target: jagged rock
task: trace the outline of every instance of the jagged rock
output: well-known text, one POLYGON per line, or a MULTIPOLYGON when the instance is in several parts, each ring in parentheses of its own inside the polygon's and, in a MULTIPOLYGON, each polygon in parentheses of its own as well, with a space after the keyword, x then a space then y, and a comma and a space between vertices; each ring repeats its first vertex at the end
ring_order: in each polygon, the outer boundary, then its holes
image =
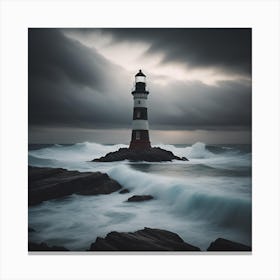
POLYGON ((118 192, 121 194, 123 194, 131 192, 127 189, 122 189, 122 190, 118 192))
POLYGON ((124 161, 123 160, 137 161, 158 162, 165 161, 178 160, 187 161, 189 160, 184 157, 180 158, 181 157, 176 156, 171 152, 157 147, 153 147, 153 148, 141 150, 137 149, 121 148, 117 151, 109 153, 102 157, 97 159, 94 159, 91 161, 100 162, 124 161))
POLYGON ((106 174, 99 172, 89 172, 67 171, 66 169, 58 168, 41 168, 28 166, 28 205, 34 205, 40 203, 43 201, 62 197, 73 194, 88 195, 109 194, 119 190, 123 187, 119 183, 112 179, 106 174))
POLYGON ((185 242, 183 240, 180 236, 175 233, 166 230, 146 228, 132 233, 131 232, 127 233, 111 232, 104 238, 97 237, 95 243, 92 243, 89 250, 92 251, 200 251, 200 249, 185 242))
POLYGON ((210 245, 207 250, 208 251, 251 251, 251 247, 247 246, 243 244, 225 239, 221 238, 219 238, 210 244, 210 245))
POLYGON ((49 245, 45 243, 41 243, 39 244, 30 242, 29 244, 28 242, 28 251, 70 251, 66 248, 61 246, 49 246, 49 245))
POLYGON ((154 199, 154 197, 150 195, 135 195, 133 196, 129 198, 128 198, 127 202, 140 202, 149 200, 154 199))

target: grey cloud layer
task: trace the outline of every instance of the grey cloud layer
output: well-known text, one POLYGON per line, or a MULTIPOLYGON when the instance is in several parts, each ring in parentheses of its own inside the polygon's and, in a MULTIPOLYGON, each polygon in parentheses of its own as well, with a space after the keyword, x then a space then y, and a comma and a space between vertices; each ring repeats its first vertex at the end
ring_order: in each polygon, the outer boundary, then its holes
POLYGON ((218 86, 208 86, 198 82, 191 83, 177 83, 169 86, 161 90, 158 86, 154 86, 155 89, 151 95, 152 108, 151 113, 151 122, 171 127, 178 126, 189 129, 191 127, 203 128, 216 126, 220 127, 233 126, 248 128, 251 124, 251 87, 245 84, 236 82, 223 82, 218 86))
MULTIPOLYGON (((123 128, 130 127, 132 110, 131 78, 121 66, 115 65, 100 55, 95 49, 86 47, 79 42, 64 36, 62 31, 58 29, 29 29, 29 125, 93 128, 123 128)), ((249 127, 251 123, 251 85, 243 82, 222 82, 215 86, 208 86, 198 82, 174 82, 164 86, 153 83, 153 77, 150 77, 150 89, 151 93, 149 97, 150 104, 149 117, 152 128, 179 129, 185 129, 192 126, 199 128, 210 126, 228 126, 249 127)), ((183 30, 156 30, 152 29, 135 31, 115 29, 102 31, 114 33, 115 40, 150 40, 151 44, 150 53, 166 49, 166 61, 182 60, 184 51, 186 56, 189 51, 187 60, 197 67, 211 65, 222 66, 233 71, 241 71, 249 76, 251 57, 246 48, 250 48, 250 35, 247 30, 228 30, 229 35, 223 30, 218 51, 213 45, 209 45, 210 37, 204 29, 199 40, 198 30, 191 38, 198 38, 187 44, 181 34, 183 30), (240 32, 242 33, 240 46, 235 42, 240 32), (234 43, 230 50, 226 47, 230 42, 234 43)), ((214 38, 217 43, 221 35, 216 31, 218 35, 214 38)), ((189 34, 195 31, 191 29, 189 34)), ((214 34, 209 30, 210 34, 214 34)))
MULTIPOLYGON (((120 29, 101 29, 97 31, 106 34, 110 34, 118 41, 145 41, 151 45, 146 54, 153 54, 160 51, 164 54, 164 58, 162 62, 171 62, 175 61, 181 63, 185 63, 190 67, 211 67, 220 68, 228 72, 242 74, 247 76, 251 76, 251 29, 247 28, 184 28, 126 28, 120 29)), ((89 34, 93 31, 90 29, 80 29, 74 32, 89 34)))

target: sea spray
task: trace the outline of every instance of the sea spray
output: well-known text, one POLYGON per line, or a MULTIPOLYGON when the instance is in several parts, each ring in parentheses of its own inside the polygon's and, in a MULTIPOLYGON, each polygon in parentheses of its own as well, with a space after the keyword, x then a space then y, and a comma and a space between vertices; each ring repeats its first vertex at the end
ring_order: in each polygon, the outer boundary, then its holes
MULTIPOLYGON (((76 161, 91 160, 98 157, 103 156, 110 152, 116 151, 121 148, 127 148, 128 146, 123 144, 111 145, 104 145, 96 143, 85 142, 71 145, 64 145, 54 144, 53 146, 44 148, 37 150, 33 150, 29 151, 29 155, 31 155, 40 158, 62 160, 76 161)), ((191 146, 177 147, 173 145, 159 144, 154 145, 155 147, 159 147, 163 149, 171 151, 175 154, 181 157, 185 156, 189 158, 205 158, 212 157, 215 155, 207 150, 205 143, 197 142, 191 146)))
POLYGON ((214 154, 207 150, 206 147, 205 143, 199 142, 197 142, 191 146, 181 147, 177 147, 173 145, 166 145, 162 144, 158 145, 160 148, 172 151, 175 154, 181 157, 186 157, 191 159, 198 158, 207 158, 212 157, 215 155, 214 154))

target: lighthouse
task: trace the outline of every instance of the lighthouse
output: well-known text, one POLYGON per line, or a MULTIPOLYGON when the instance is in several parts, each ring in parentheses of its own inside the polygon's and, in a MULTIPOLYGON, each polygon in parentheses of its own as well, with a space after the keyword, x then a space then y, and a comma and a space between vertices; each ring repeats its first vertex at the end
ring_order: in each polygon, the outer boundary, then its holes
POLYGON ((149 93, 146 89, 146 77, 144 73, 140 70, 135 76, 135 87, 132 93, 134 101, 133 115, 132 130, 132 134, 129 149, 137 149, 141 150, 151 148, 149 137, 148 115, 147 108, 147 98, 149 93))
POLYGON ((184 157, 181 158, 175 155, 171 152, 158 147, 151 147, 149 136, 149 132, 147 107, 147 98, 149 93, 146 89, 146 77, 144 73, 140 70, 135 76, 135 83, 134 88, 132 92, 134 105, 133 110, 132 132, 130 145, 129 148, 121 148, 117 151, 113 152, 110 152, 104 156, 92 160, 98 162, 108 162, 125 160, 134 161, 132 162, 139 161, 154 162, 171 161, 172 159, 185 161, 189 160, 184 157))

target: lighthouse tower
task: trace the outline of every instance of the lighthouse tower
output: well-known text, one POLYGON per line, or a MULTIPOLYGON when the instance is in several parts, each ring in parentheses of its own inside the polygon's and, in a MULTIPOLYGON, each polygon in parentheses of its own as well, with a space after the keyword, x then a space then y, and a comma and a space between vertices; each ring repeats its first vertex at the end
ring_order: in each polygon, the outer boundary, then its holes
POLYGON ((140 70, 135 76, 135 88, 132 93, 134 100, 133 120, 132 125, 132 135, 129 149, 147 149, 151 148, 149 137, 148 117, 147 110, 147 98, 149 93, 146 89, 146 77, 144 73, 140 70))

